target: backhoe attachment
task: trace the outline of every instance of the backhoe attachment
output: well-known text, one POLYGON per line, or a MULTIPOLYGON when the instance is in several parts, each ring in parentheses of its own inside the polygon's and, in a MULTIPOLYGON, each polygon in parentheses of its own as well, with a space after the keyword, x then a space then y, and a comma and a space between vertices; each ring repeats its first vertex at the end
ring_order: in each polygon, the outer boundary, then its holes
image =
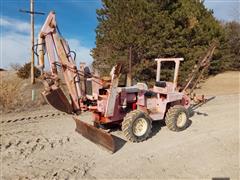
MULTIPOLYGON (((75 59, 76 53, 71 50, 66 40, 64 39, 59 31, 56 20, 55 12, 50 12, 43 26, 42 27, 38 37, 38 45, 37 52, 39 59, 39 68, 41 69, 44 87, 44 91, 42 94, 48 103, 56 109, 66 113, 79 115, 82 111, 90 111, 90 108, 95 107, 96 109, 98 99, 99 91, 102 87, 101 80, 98 76, 94 76, 89 72, 85 71, 84 65, 78 71, 75 59), (44 72, 44 53, 45 51, 48 58, 50 67, 50 72, 44 72), (69 98, 66 97, 61 88, 60 80, 64 80, 67 90, 67 94, 69 98), (63 78, 59 78, 61 74, 63 78)), ((74 117, 76 124, 76 131, 91 141, 104 147, 114 153, 116 149, 115 140, 115 136, 95 127, 85 123, 74 117)), ((115 105, 114 105, 117 94, 118 77, 122 66, 118 65, 112 70, 112 81, 108 100, 106 117, 112 116, 115 105)))
POLYGON ((42 92, 42 94, 44 98, 47 102, 48 104, 52 106, 56 109, 60 111, 65 112, 69 114, 71 114, 73 113, 73 109, 71 105, 63 92, 61 88, 59 88, 59 87, 55 89, 47 92, 47 91, 42 92))

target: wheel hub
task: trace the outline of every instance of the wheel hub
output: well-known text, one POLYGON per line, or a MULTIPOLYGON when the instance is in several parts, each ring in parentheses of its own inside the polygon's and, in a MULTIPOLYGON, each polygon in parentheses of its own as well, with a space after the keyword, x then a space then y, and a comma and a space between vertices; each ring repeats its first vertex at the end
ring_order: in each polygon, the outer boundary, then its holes
POLYGON ((143 118, 140 118, 136 120, 133 125, 133 131, 134 135, 138 136, 142 136, 146 133, 148 126, 148 125, 147 121, 143 118))
POLYGON ((183 112, 181 112, 178 117, 177 120, 177 126, 179 127, 183 127, 185 124, 187 120, 187 117, 185 113, 183 112))

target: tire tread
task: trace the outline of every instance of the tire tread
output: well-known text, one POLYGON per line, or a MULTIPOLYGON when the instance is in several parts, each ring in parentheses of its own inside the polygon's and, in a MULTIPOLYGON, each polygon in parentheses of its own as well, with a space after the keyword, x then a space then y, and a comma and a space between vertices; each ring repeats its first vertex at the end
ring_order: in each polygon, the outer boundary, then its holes
POLYGON ((143 112, 139 110, 134 110, 130 112, 124 117, 124 119, 122 123, 122 130, 124 135, 129 141, 134 142, 141 142, 147 139, 151 133, 152 126, 152 122, 150 118, 150 117, 143 112), (143 116, 148 119, 149 122, 150 120, 149 127, 150 125, 149 129, 144 136, 140 137, 135 136, 132 131, 132 125, 135 119, 142 116, 143 116))
POLYGON ((188 118, 189 116, 186 109, 181 105, 176 105, 172 107, 171 107, 166 114, 165 121, 166 125, 170 130, 178 132, 179 131, 181 131, 187 128, 187 127, 189 120, 188 118), (177 119, 176 115, 181 111, 184 111, 185 112, 187 116, 187 120, 186 125, 182 128, 177 127, 176 122, 176 117, 177 119))

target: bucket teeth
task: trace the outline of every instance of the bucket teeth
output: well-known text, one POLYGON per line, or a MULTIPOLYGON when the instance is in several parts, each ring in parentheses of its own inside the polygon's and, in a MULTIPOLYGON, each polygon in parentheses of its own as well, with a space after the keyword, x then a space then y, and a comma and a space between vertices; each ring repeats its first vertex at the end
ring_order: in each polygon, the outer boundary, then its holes
POLYGON ((114 138, 114 136, 109 133, 108 133, 101 129, 99 129, 82 121, 75 117, 73 117, 76 123, 76 131, 83 136, 94 143, 102 146, 113 153, 116 151, 116 146, 114 138))

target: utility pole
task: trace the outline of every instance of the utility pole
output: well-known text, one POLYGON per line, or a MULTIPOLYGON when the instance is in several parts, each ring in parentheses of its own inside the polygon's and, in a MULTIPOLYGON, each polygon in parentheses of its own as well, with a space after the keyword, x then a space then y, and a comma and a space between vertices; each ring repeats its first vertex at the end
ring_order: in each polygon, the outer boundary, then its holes
MULTIPOLYGON (((34 13, 30 13, 31 19, 31 83, 33 84, 35 83, 34 70, 34 47, 33 49, 34 45, 34 13)), ((34 12, 34 0, 30 0, 30 12, 34 12)))
POLYGON ((31 47, 30 45, 31 53, 31 61, 30 59, 31 65, 31 84, 34 84, 35 83, 34 70, 34 48, 33 50, 34 44, 34 14, 43 15, 45 15, 45 13, 41 12, 35 12, 34 9, 34 0, 30 0, 30 11, 28 10, 24 10, 20 9, 19 11, 23 13, 28 13, 30 14, 31 22, 30 21, 31 29, 31 34, 30 32, 31 38, 30 37, 31 41, 31 47))
MULTIPOLYGON (((24 10, 20 9, 19 11, 23 13, 29 13, 30 15, 31 21, 30 26, 31 24, 31 34, 30 32, 31 38, 30 37, 31 41, 31 47, 30 45, 31 53, 31 61, 30 59, 31 65, 31 84, 35 84, 34 69, 34 63, 35 65, 34 58, 34 14, 44 15, 46 13, 38 12, 34 12, 34 0, 30 0, 30 11, 26 10, 24 10)), ((35 99, 35 90, 33 86, 32 88, 32 101, 36 100, 35 99)))

